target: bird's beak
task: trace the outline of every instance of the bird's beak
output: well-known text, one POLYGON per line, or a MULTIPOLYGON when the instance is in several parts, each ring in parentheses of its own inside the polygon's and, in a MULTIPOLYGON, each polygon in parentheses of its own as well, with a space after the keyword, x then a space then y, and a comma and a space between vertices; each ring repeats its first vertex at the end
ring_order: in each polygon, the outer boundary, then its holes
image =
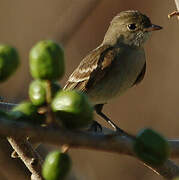
POLYGON ((144 29, 144 31, 149 32, 158 30, 162 29, 162 27, 157 25, 152 24, 150 27, 144 29))

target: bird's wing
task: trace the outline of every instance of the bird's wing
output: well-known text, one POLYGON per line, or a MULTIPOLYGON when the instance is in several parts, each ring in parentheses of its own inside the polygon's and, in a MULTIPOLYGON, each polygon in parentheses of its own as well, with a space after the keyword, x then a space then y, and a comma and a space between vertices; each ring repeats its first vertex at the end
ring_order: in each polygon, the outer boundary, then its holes
POLYGON ((133 85, 134 87, 134 85, 138 85, 143 79, 146 71, 146 63, 145 63, 141 71, 133 85))
POLYGON ((117 52, 113 50, 115 48, 108 45, 103 45, 89 53, 81 62, 77 68, 71 75, 68 80, 64 88, 65 89, 67 90, 72 89, 77 89, 81 91, 86 91, 100 80, 104 75, 112 62, 114 58, 114 54, 117 52))

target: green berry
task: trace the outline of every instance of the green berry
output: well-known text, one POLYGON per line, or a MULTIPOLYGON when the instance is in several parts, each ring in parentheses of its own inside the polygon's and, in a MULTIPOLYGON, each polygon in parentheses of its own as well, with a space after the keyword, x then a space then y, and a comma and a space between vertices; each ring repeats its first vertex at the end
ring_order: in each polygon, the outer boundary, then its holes
POLYGON ((179 177, 176 177, 172 180, 179 180, 179 177))
POLYGON ((42 174, 45 180, 63 180, 66 176, 70 170, 71 168, 71 160, 68 154, 57 151, 56 151, 49 153, 46 158, 43 165, 42 170, 42 174))
POLYGON ((0 82, 2 82, 6 80, 11 75, 15 72, 19 64, 19 57, 17 52, 16 49, 8 45, 5 45, 1 44, 0 47, 0 82))
POLYGON ((44 119, 45 118, 44 115, 40 115, 37 111, 37 107, 35 106, 30 102, 23 102, 13 108, 11 112, 10 111, 9 115, 11 118, 11 119, 19 121, 27 121, 35 123, 42 123, 42 122, 44 119))
POLYGON ((64 71, 64 52, 61 46, 54 42, 50 40, 45 40, 39 42, 31 49, 29 57, 30 59, 30 68, 31 74, 33 78, 49 80, 56 80, 63 77, 64 71))
POLYGON ((82 128, 88 126, 91 122, 92 124, 93 116, 93 108, 85 94, 78 91, 73 90, 71 91, 59 91, 55 97, 52 102, 52 110, 57 113, 56 114, 62 123, 64 127, 72 129, 77 128, 82 128))
POLYGON ((167 140, 162 136, 158 133, 151 129, 144 129, 137 134, 136 139, 134 145, 134 150, 137 156, 145 162, 151 164, 155 166, 161 165, 169 158, 170 152, 170 148, 167 140))
POLYGON ((46 100, 46 91, 44 81, 39 80, 35 80, 32 82, 31 83, 29 87, 29 97, 32 103, 37 106, 41 106, 41 105, 45 104, 46 100))
MULTIPOLYGON (((31 101, 34 105, 39 106, 46 104, 46 88, 47 84, 46 81, 42 80, 36 80, 32 81, 29 87, 29 97, 31 101)), ((52 82, 51 84, 51 88, 52 98, 55 96, 56 92, 60 90, 61 89, 60 85, 56 82, 52 82)))

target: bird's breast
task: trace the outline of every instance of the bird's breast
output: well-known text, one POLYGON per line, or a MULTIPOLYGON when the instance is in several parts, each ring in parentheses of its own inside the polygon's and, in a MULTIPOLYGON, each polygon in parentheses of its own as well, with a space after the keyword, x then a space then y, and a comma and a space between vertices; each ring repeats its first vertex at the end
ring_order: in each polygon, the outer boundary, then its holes
POLYGON ((125 52, 125 50, 120 53, 116 57, 111 67, 104 77, 96 85, 96 86, 91 89, 88 93, 88 95, 91 100, 93 104, 101 104, 106 103, 113 98, 122 94, 128 89, 133 86, 138 76, 142 70, 145 63, 145 56, 143 48, 138 50, 134 49, 127 49, 125 52))

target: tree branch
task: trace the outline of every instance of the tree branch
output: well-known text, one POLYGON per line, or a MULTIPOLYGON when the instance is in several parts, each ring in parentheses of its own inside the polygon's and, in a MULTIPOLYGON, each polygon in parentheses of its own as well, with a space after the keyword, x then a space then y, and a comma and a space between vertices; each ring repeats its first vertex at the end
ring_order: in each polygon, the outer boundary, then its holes
MULTIPOLYGON (((123 136, 115 134, 112 130, 105 128, 104 129, 105 134, 101 133, 95 133, 79 131, 69 131, 64 129, 58 128, 34 126, 29 124, 13 122, 9 123, 8 124, 6 120, 0 119, 0 136, 9 136, 18 138, 25 137, 30 137, 33 142, 37 142, 46 143, 53 145, 60 145, 67 144, 74 148, 81 148, 88 149, 97 150, 115 153, 133 156, 133 157, 137 158, 133 150, 133 144, 135 139, 130 136, 123 136)), ((166 179, 171 179, 179 175, 179 168, 176 164, 169 160, 167 160, 164 165, 156 167, 152 167, 152 166, 143 162, 142 163, 149 168, 159 175, 163 176, 166 179)), ((171 158, 175 158, 179 157, 179 140, 169 140, 171 148, 171 158)), ((4 106, 4 104, 0 102, 0 109, 3 105, 3 108, 7 109, 7 105, 11 109, 15 104, 11 104, 9 103, 4 106)))
MULTIPOLYGON (((58 128, 47 127, 33 126, 29 124, 13 122, 10 123, 5 120, 1 118, 0 121, 0 136, 9 136, 19 138, 28 136, 35 142, 41 142, 55 145, 64 144, 68 144, 74 148, 80 148, 98 150, 128 155, 136 157, 133 151, 133 147, 134 139, 130 137, 117 135, 113 133, 113 134, 92 133, 79 131, 69 131, 64 129, 58 128)), ((178 166, 173 163, 172 161, 168 160, 164 165, 156 167, 152 167, 151 165, 145 165, 158 174, 162 176, 167 179, 171 179, 179 175, 179 170, 178 166)), ((179 141, 174 140, 170 140, 171 147, 176 150, 170 154, 178 154, 176 152, 177 148, 175 148, 179 146, 179 141)))
POLYGON ((18 104, 12 103, 0 102, 0 109, 5 111, 9 111, 18 104))
POLYGON ((38 153, 34 150, 30 143, 25 139, 20 138, 16 138, 14 135, 13 137, 9 137, 7 138, 9 142, 15 151, 21 159, 32 174, 31 179, 37 180, 41 180, 43 179, 41 175, 41 170, 42 160, 38 153))

